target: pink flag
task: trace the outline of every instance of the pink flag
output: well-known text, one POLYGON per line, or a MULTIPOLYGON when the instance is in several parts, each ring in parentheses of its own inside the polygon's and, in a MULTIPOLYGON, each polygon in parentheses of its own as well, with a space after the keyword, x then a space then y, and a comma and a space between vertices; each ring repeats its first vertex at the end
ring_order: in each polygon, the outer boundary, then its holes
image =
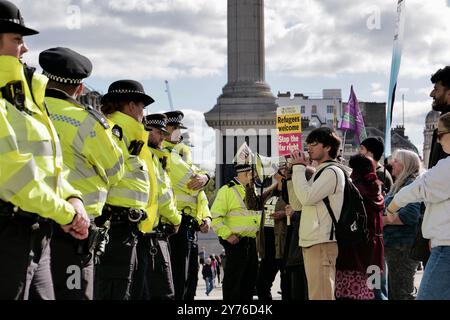
POLYGON ((340 128, 343 130, 350 130, 355 132, 355 141, 358 145, 362 141, 367 138, 364 122, 362 115, 359 108, 359 104, 353 89, 352 85, 350 95, 348 102, 344 110, 344 113, 340 128))

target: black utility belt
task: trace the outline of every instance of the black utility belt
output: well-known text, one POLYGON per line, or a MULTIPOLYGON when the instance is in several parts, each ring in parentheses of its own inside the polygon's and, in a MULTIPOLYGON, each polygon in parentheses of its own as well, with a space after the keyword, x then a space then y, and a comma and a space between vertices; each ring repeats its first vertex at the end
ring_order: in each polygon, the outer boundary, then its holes
POLYGON ((125 222, 138 223, 142 220, 144 220, 148 217, 145 211, 140 209, 120 207, 116 206, 109 205, 105 205, 102 214, 99 218, 103 220, 109 220, 113 223, 120 222, 125 222))
POLYGON ((143 234, 144 238, 148 238, 163 239, 167 239, 167 235, 165 233, 156 231, 154 231, 152 232, 143 234))
POLYGON ((13 204, 9 202, 6 202, 0 199, 0 217, 8 217, 22 219, 27 220, 31 222, 41 222, 48 221, 49 219, 41 217, 41 216, 35 213, 28 212, 21 209, 13 204))

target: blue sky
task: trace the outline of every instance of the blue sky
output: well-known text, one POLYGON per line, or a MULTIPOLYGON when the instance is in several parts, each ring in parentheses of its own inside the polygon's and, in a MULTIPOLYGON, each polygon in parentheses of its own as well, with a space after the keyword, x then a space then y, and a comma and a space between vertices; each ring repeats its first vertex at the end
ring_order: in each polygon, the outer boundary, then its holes
MULTIPOLYGON (((147 91, 156 101, 151 108, 151 112, 167 111, 169 107, 164 81, 169 80, 175 108, 191 110, 188 115, 197 118, 213 107, 227 79, 226 0, 40 0, 12 0, 21 8, 26 24, 41 31, 40 35, 26 39, 31 51, 23 59, 31 65, 36 65, 39 52, 50 47, 66 46, 85 54, 94 62, 94 72, 86 84, 105 93, 109 84, 117 79, 132 78, 142 81, 147 91)), ((342 88, 344 102, 348 99, 351 83, 359 100, 386 102, 397 0, 372 0, 369 5, 357 0, 265 0, 266 79, 275 95, 280 91, 301 92, 310 95, 320 95, 324 88, 342 88)), ((431 100, 428 95, 432 87, 429 78, 438 68, 449 64, 450 4, 448 0, 406 0, 406 23, 402 65, 400 70, 398 96, 405 94, 405 118, 406 134, 422 150, 424 118, 431 107, 431 100)), ((401 109, 399 103, 394 109, 394 125, 401 122, 401 109)))

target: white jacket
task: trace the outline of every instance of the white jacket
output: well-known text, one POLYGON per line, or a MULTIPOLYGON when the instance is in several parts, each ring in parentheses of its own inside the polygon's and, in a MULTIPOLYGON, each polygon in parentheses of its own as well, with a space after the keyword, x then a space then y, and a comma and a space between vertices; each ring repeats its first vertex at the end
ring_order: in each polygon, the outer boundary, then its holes
POLYGON ((431 243, 432 247, 439 246, 450 246, 450 156, 439 161, 437 165, 424 174, 417 178, 414 182, 403 188, 393 197, 393 202, 401 207, 413 202, 418 202, 423 201, 426 206, 424 218, 422 225, 422 231, 424 238, 431 239, 431 243))
POLYGON ((343 203, 343 193, 345 185, 345 176, 341 169, 335 167, 339 164, 334 163, 331 167, 324 170, 316 181, 313 180, 317 173, 324 167, 332 165, 328 161, 318 166, 315 173, 309 182, 307 180, 305 176, 305 166, 296 164, 293 168, 293 174, 292 178, 294 191, 298 199, 303 206, 302 210, 299 233, 299 245, 302 247, 309 247, 317 244, 336 241, 334 236, 333 240, 329 240, 332 223, 331 218, 325 205, 323 199, 328 196, 330 201, 331 207, 338 221, 339 219, 343 203))

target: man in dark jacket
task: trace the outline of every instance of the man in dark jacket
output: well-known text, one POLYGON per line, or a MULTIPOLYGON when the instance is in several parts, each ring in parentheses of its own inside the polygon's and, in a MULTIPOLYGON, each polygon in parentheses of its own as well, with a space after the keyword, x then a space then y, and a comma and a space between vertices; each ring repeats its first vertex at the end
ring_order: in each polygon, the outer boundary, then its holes
MULTIPOLYGON (((431 81, 434 85, 434 87, 430 94, 433 99, 432 107, 434 111, 440 111, 442 116, 450 111, 450 66, 446 66, 445 68, 437 70, 436 73, 431 76, 431 81)), ((428 168, 431 168, 436 165, 438 161, 448 156, 448 154, 444 152, 441 145, 437 141, 437 129, 435 129, 433 133, 429 163, 428 168)))
MULTIPOLYGON (((443 115, 450 112, 450 65, 438 70, 432 75, 430 80, 434 85, 434 87, 429 96, 433 98, 432 107, 433 111, 438 111, 443 115)), ((414 258, 419 259, 423 262, 424 268, 428 260, 430 253, 428 239, 424 239, 421 233, 421 229, 420 228, 413 249, 411 253, 414 258)), ((441 145, 437 141, 437 127, 433 133, 430 154, 428 164, 429 169, 435 166, 439 160, 446 158, 448 154, 444 152, 441 145)), ((422 204, 422 217, 425 210, 423 202, 422 204)))

